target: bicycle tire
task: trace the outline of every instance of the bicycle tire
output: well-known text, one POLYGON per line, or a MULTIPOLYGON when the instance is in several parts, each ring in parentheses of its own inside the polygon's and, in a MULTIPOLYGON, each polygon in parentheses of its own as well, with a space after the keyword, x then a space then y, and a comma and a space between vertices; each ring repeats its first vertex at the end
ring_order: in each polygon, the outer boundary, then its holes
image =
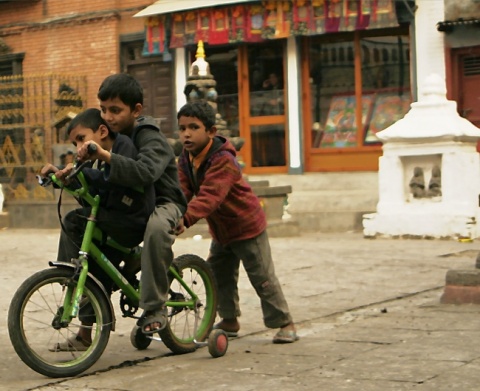
POLYGON ((76 336, 80 325, 79 319, 75 318, 65 327, 54 329, 53 324, 58 315, 62 311, 65 289, 73 274, 73 270, 61 268, 51 268, 37 272, 25 280, 20 286, 14 295, 9 308, 8 317, 8 329, 11 342, 16 352, 22 361, 33 370, 46 376, 54 378, 75 376, 83 372, 93 365, 101 356, 107 345, 112 327, 112 315, 108 299, 97 284, 90 279, 86 281, 82 306, 88 303, 93 310, 96 321, 92 327, 92 343, 85 352, 72 349, 65 352, 53 351, 57 343, 64 343, 70 338, 76 336))
MULTIPOLYGON (((187 307, 169 307, 168 324, 159 333, 161 338, 164 343, 173 353, 178 354, 189 353, 195 351, 198 346, 197 342, 202 342, 207 338, 211 330, 215 320, 217 305, 217 293, 214 275, 209 264, 200 257, 192 254, 186 254, 174 259, 173 264, 188 286, 192 289, 199 299, 194 310, 187 307), (195 317, 198 315, 196 331, 195 328, 195 317)), ((182 300, 182 296, 189 301, 191 298, 177 280, 173 279, 170 285, 170 301, 182 300), (176 297, 171 296, 173 291, 176 297)))

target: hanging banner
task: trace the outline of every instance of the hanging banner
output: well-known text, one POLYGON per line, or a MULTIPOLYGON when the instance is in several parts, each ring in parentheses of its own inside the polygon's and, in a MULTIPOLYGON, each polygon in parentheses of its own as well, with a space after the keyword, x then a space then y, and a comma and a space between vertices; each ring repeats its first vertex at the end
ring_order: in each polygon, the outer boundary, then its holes
POLYGON ((209 39, 208 43, 212 45, 225 44, 229 42, 229 21, 228 8, 212 8, 210 15, 210 26, 209 39))
POLYGON ((309 0, 294 0, 292 10, 292 20, 291 33, 294 35, 308 35, 314 29, 313 6, 309 0))
POLYGON ((245 42, 258 42, 263 40, 262 32, 264 25, 264 11, 261 5, 246 5, 247 12, 246 33, 245 42))
POLYGON ((311 30, 307 33, 310 35, 322 34, 326 32, 326 17, 328 6, 325 0, 312 0, 312 5, 311 3, 312 8, 313 24, 311 30))
POLYGON ((267 1, 263 1, 262 4, 265 10, 264 19, 264 25, 262 29, 262 37, 265 39, 274 39, 285 38, 290 35, 291 13, 291 5, 289 1, 280 1, 271 0, 267 1))
POLYGON ((184 19, 185 26, 184 35, 184 45, 194 44, 198 41, 196 41, 197 29, 197 11, 188 11, 190 12, 186 12, 184 19))
POLYGON ((172 21, 172 29, 170 41, 170 48, 179 48, 184 46, 185 27, 185 23, 184 19, 185 15, 184 13, 177 13, 173 14, 172 21))
POLYGON ((372 10, 372 4, 374 0, 360 0, 358 8, 359 8, 356 27, 357 30, 363 30, 367 28, 369 26, 370 22, 370 17, 372 10))
POLYGON ((196 42, 200 41, 207 42, 209 41, 210 25, 210 9, 200 9, 197 14, 197 28, 195 40, 196 42))
POLYGON ((398 23, 394 6, 394 0, 373 0, 372 12, 368 28, 378 28, 393 27, 398 26, 398 23))
POLYGON ((326 0, 326 4, 327 10, 325 21, 325 30, 328 34, 328 32, 337 32, 339 31, 341 19, 343 15, 343 3, 349 0, 345 0, 342 2, 339 0, 326 0))
POLYGON ((238 5, 230 9, 230 30, 229 41, 232 43, 245 41, 247 24, 246 19, 247 21, 247 12, 246 8, 242 5, 238 5))
POLYGON ((344 31, 353 31, 356 29, 358 13, 358 7, 360 0, 345 0, 343 3, 343 18, 341 18, 341 22, 339 30, 344 31))
POLYGON ((145 30, 146 38, 143 49, 142 55, 146 56, 153 55, 158 55, 162 54, 165 50, 166 41, 165 36, 165 14, 160 16, 154 16, 147 18, 145 25, 145 30))
POLYGON ((201 40, 211 45, 244 42, 260 42, 265 40, 285 38, 294 35, 314 35, 337 32, 396 27, 398 23, 393 0, 265 0, 261 2, 238 5, 220 6, 151 17, 147 19, 145 31, 146 39, 143 51, 144 55, 160 54, 166 52, 168 48, 178 48, 194 44, 201 40))

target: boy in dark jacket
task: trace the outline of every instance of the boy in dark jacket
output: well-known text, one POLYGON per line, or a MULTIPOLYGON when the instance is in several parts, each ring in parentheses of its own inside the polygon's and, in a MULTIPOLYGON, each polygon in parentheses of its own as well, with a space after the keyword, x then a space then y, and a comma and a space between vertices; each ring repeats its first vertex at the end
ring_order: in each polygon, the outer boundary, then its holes
MULTIPOLYGON (((184 149, 178 161, 181 187, 189 202, 183 220, 184 227, 188 228, 204 217, 207 221, 212 239, 208 261, 212 267, 217 282, 219 303, 218 312, 222 320, 214 327, 222 329, 230 336, 236 336, 240 327, 237 319, 240 315, 238 288, 239 265, 241 260, 249 278, 261 301, 264 323, 267 328, 281 328, 273 338, 273 343, 289 343, 298 340, 296 330, 279 282, 275 274, 266 228, 266 217, 258 199, 242 176, 233 145, 223 137, 216 136, 215 113, 212 107, 205 102, 187 104, 181 108, 177 115, 180 136, 184 149)), ((184 230, 180 226, 179 233, 184 230)))
MULTIPOLYGON (((85 167, 82 171, 93 195, 100 194, 101 201, 97 216, 97 225, 104 232, 119 243, 127 247, 133 247, 142 242, 147 221, 154 208, 154 191, 153 186, 134 188, 112 184, 107 181, 110 171, 110 164, 99 165, 99 161, 95 161, 92 168, 85 167)), ((79 114, 70 122, 67 131, 70 140, 78 150, 86 143, 95 144, 99 148, 110 151, 132 159, 136 158, 137 151, 130 137, 113 133, 101 116, 100 110, 91 108, 79 114)), ((57 260, 65 262, 77 257, 82 241, 91 207, 88 205, 68 213, 63 220, 63 228, 61 232, 57 260)), ((86 350, 91 342, 91 323, 82 319, 82 327, 76 337, 64 343, 58 344, 51 350, 55 351, 86 350)), ((89 271, 100 280, 109 294, 112 289, 112 282, 106 273, 94 262, 90 262, 89 271)), ((42 175, 54 171, 57 178, 63 180, 71 171, 74 166, 70 163, 62 169, 47 164, 42 170, 42 175)), ((107 246, 100 246, 102 250, 117 268, 124 254, 107 246)))

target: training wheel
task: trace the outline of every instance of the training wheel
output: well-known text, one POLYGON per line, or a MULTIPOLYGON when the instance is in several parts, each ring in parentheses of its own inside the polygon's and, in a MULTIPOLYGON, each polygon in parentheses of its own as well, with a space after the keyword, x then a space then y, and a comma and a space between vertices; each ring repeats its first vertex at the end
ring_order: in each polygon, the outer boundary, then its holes
POLYGON ((209 352, 212 357, 216 358, 224 356, 228 348, 228 338, 226 334, 223 330, 219 329, 214 329, 210 334, 208 338, 208 348, 209 352))
POLYGON ((152 341, 152 339, 147 337, 142 331, 140 327, 138 326, 134 326, 130 334, 130 340, 132 344, 135 348, 139 350, 146 350, 152 341))

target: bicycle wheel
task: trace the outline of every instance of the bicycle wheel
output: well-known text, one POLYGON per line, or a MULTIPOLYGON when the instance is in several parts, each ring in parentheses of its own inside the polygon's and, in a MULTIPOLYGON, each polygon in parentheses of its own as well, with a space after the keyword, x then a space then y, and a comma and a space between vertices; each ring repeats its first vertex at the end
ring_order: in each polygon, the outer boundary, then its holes
MULTIPOLYGON (((207 338, 215 320, 217 303, 217 296, 214 276, 209 265, 200 257, 192 254, 186 254, 175 259, 173 263, 185 283, 194 293, 198 297, 193 308, 187 306, 181 307, 169 307, 169 321, 165 328, 159 332, 161 338, 165 345, 174 353, 179 354, 188 353, 196 350, 197 346, 195 342, 199 342, 203 341, 207 338)), ((192 298, 178 280, 173 279, 170 285, 170 301, 181 301, 192 300, 192 298)))
POLYGON ((108 342, 112 325, 112 315, 108 299, 98 286, 92 280, 87 279, 84 290, 83 298, 80 304, 80 315, 88 310, 88 318, 95 321, 91 327, 92 335, 92 343, 84 352, 71 347, 66 351, 56 351, 55 346, 60 343, 68 347, 68 341, 76 336, 81 324, 78 318, 73 319, 68 325, 59 325, 59 317, 62 313, 65 294, 73 273, 72 269, 50 268, 36 273, 23 282, 15 294, 10 305, 8 316, 8 328, 11 342, 16 352, 23 362, 35 371, 49 377, 68 377, 78 375, 94 364, 101 356, 108 342))

